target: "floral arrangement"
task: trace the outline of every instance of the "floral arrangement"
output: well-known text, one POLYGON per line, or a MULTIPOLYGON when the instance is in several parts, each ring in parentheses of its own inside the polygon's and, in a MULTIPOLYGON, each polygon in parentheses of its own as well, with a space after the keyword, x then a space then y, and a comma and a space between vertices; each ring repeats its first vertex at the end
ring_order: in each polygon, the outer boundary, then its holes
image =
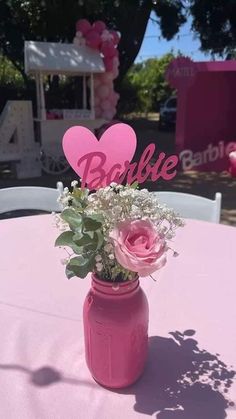
POLYGON ((56 241, 55 245, 69 247, 72 251, 64 261, 66 268, 66 274, 68 278, 75 276, 82 278, 86 277, 89 272, 93 272, 100 279, 112 282, 131 280, 138 276, 150 276, 166 264, 166 253, 170 248, 168 242, 173 238, 177 227, 183 226, 183 222, 174 211, 160 204, 154 194, 145 189, 137 190, 137 184, 124 186, 113 183, 92 193, 87 189, 79 189, 77 180, 71 183, 73 190, 65 189, 59 200, 63 207, 63 211, 56 216, 56 223, 62 232, 56 241))

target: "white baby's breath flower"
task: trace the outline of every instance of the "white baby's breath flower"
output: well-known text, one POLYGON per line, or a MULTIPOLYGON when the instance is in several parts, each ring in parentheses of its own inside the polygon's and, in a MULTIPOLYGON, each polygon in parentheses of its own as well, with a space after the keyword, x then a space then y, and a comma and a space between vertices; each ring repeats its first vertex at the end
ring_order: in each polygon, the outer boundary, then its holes
POLYGON ((64 207, 68 206, 69 202, 70 201, 72 200, 71 196, 65 196, 61 195, 63 196, 59 197, 57 201, 64 207))
POLYGON ((71 182, 71 186, 74 187, 76 187, 78 185, 78 181, 74 180, 71 182))
POLYGON ((114 260, 115 258, 114 254, 109 254, 108 257, 110 260, 114 260))
POLYGON ((61 264, 64 265, 66 265, 68 263, 70 259, 68 258, 62 258, 61 260, 61 264))
POLYGON ((95 260, 96 262, 100 262, 102 259, 101 254, 100 256, 99 254, 95 256, 95 260))
POLYGON ((101 263, 96 263, 96 268, 98 272, 101 272, 103 269, 103 264, 101 263))
POLYGON ((120 205, 116 205, 118 206, 115 206, 112 210, 115 216, 116 215, 117 216, 118 214, 119 216, 122 211, 122 207, 120 205))
POLYGON ((113 247, 111 243, 107 243, 104 247, 104 251, 107 253, 111 252, 113 249, 113 247))
POLYGON ((66 227, 62 225, 60 225, 59 228, 59 230, 63 232, 64 231, 66 231, 66 227))

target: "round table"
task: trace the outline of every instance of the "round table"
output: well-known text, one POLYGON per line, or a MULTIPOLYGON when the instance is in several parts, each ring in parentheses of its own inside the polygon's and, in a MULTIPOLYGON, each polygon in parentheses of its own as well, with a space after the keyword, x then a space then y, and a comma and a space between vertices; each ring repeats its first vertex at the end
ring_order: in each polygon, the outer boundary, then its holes
POLYGON ((90 285, 89 279, 66 279, 61 259, 65 256, 65 251, 54 247, 54 241, 60 232, 54 227, 52 215, 41 215, 0 221, 0 337, 0 417, 9 419, 106 419, 155 417, 159 419, 211 419, 236 418, 236 409, 232 402, 236 400, 236 387, 233 382, 236 354, 235 312, 236 276, 235 272, 236 228, 203 222, 188 220, 185 227, 178 230, 176 237, 172 244, 179 256, 174 258, 170 252, 167 265, 156 275, 156 282, 149 278, 141 278, 141 284, 148 297, 150 309, 149 344, 149 356, 145 371, 140 380, 129 388, 111 391, 100 386, 92 379, 85 363, 84 354, 82 311, 83 302, 90 285))

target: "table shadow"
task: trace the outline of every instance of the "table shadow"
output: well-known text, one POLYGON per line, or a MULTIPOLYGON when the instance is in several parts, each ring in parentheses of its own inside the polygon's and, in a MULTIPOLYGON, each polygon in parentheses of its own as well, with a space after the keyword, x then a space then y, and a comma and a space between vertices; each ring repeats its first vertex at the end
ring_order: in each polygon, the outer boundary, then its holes
POLYGON ((143 375, 134 385, 122 390, 113 390, 121 394, 134 394, 136 399, 134 407, 135 411, 148 415, 153 415, 156 413, 156 419, 224 419, 226 416, 226 408, 234 409, 234 403, 227 399, 227 392, 233 382, 235 371, 219 359, 219 355, 212 354, 205 350, 199 349, 197 341, 191 337, 195 334, 195 330, 187 330, 183 333, 177 332, 170 332, 171 337, 167 338, 158 336, 152 336, 149 340, 149 353, 147 365, 143 375))
MULTIPOLYGON (((213 354, 198 347, 198 342, 193 338, 195 330, 187 330, 182 333, 178 331, 170 332, 170 337, 151 336, 149 340, 149 355, 145 370, 141 378, 133 385, 125 389, 109 390, 120 394, 129 394, 135 396, 134 410, 140 413, 152 416, 156 413, 156 419, 223 419, 227 417, 226 408, 235 409, 234 403, 227 398, 228 391, 232 384, 236 372, 219 359, 219 354, 213 354)), ((92 387, 98 385, 93 381, 86 381, 68 377, 61 372, 49 366, 44 366, 36 370, 31 370, 18 364, 0 364, 0 370, 18 371, 28 375, 30 383, 39 387, 44 387, 61 382, 76 385, 83 385, 92 387)))
POLYGON ((23 373, 28 374, 30 383, 36 386, 43 387, 49 386, 53 384, 61 382, 69 384, 90 386, 91 387, 97 384, 92 381, 87 381, 69 377, 66 376, 61 372, 56 369, 49 366, 44 366, 35 370, 30 369, 17 364, 0 364, 0 370, 11 371, 18 371, 23 373))

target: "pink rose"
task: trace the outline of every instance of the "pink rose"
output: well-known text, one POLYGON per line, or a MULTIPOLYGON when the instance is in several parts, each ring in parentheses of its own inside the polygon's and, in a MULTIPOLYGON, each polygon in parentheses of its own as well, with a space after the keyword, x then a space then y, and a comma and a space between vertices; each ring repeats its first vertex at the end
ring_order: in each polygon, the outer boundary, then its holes
POLYGON ((139 276, 148 276, 166 264, 166 245, 165 241, 157 232, 152 222, 148 220, 135 220, 133 221, 128 221, 120 222, 116 228, 109 234, 113 242, 115 255, 118 262, 123 267, 133 272, 137 272, 139 276))

